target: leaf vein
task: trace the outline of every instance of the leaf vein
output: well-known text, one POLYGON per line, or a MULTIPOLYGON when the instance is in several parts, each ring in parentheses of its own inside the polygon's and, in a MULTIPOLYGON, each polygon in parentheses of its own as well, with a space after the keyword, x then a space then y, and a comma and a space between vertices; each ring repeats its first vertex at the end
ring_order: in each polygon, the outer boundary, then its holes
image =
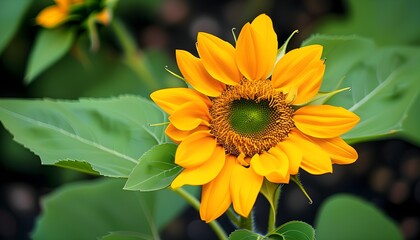
POLYGON ((137 160, 131 157, 118 152, 107 147, 99 144, 87 139, 81 137, 77 135, 64 130, 57 127, 53 125, 45 123, 41 121, 33 119, 28 117, 9 110, 5 108, 2 107, 3 111, 23 121, 34 124, 59 133, 76 140, 81 142, 82 143, 93 147, 108 153, 110 154, 131 162, 137 164, 137 160))

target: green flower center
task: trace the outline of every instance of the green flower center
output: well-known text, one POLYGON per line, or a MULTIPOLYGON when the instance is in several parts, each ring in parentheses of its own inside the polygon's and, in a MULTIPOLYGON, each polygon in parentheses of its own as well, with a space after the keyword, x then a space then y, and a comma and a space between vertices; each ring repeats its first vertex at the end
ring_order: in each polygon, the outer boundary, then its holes
POLYGON ((247 136, 257 136, 262 134, 271 121, 271 115, 272 109, 268 106, 269 102, 267 101, 256 102, 253 100, 242 100, 233 101, 230 109, 232 114, 229 117, 231 126, 234 131, 240 134, 247 136))

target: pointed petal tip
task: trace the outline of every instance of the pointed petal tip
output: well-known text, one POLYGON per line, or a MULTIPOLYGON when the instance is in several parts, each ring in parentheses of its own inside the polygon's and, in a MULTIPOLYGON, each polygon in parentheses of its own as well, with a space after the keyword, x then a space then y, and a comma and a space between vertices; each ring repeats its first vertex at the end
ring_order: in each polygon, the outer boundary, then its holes
POLYGON ((241 76, 235 60, 235 49, 232 44, 217 37, 209 33, 199 32, 197 36, 197 50, 201 60, 207 72, 215 79, 216 79, 222 83, 230 85, 236 85, 240 82, 241 76))
POLYGON ((271 72, 274 66, 277 53, 278 42, 277 41, 277 36, 273 28, 273 25, 271 19, 267 17, 262 16, 257 18, 251 23, 246 23, 242 28, 236 43, 236 61, 240 71, 244 77, 250 80, 254 80, 265 79, 271 72))
POLYGON ((307 135, 318 138, 331 138, 339 136, 349 131, 359 122, 360 118, 354 113, 344 108, 328 105, 309 105, 301 108, 295 111, 294 121, 297 128, 301 131, 307 135))
POLYGON ((271 22, 272 24, 272 20, 271 19, 267 14, 263 13, 254 18, 253 22, 252 20, 252 24, 253 24, 257 22, 271 22))
POLYGON ((196 57, 187 51, 183 50, 176 50, 176 59, 178 67, 186 81, 195 89, 203 94, 208 96, 215 97, 219 96, 224 89, 225 89, 225 85, 221 82, 213 78, 207 71, 203 64, 201 59, 196 57))
POLYGON ((314 52, 311 54, 318 55, 319 55, 319 59, 320 58, 323 51, 323 46, 319 44, 312 44, 314 45, 309 45, 299 48, 305 51, 312 52, 314 52))

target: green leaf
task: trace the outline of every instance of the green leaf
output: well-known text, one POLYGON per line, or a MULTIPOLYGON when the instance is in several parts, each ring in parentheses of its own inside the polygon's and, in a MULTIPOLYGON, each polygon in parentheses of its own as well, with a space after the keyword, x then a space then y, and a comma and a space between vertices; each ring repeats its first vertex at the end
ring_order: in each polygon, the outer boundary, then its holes
POLYGON ((322 57, 326 60, 326 69, 321 88, 321 92, 331 92, 340 89, 339 87, 347 76, 347 73, 356 65, 364 59, 372 54, 375 49, 375 45, 373 41, 369 39, 356 36, 344 36, 322 35, 317 34, 305 40, 302 44, 304 46, 315 44, 319 44, 323 46, 323 53, 322 57))
POLYGON ((27 10, 30 6, 32 2, 31 0, 15 0, 11 1, 0 1, 0 55, 3 50, 7 45, 13 37, 24 17, 27 10))
POLYGON ((269 238, 274 237, 274 238, 278 237, 282 237, 283 240, 314 240, 315 238, 315 231, 312 226, 304 222, 300 221, 291 221, 282 225, 275 230, 275 231, 268 234, 267 235, 269 238))
MULTIPOLYGON (((43 164, 52 164, 63 165, 63 161, 67 161, 66 166, 69 166, 70 161, 84 162, 90 165, 93 170, 104 176, 117 177, 127 177, 138 162, 139 157, 153 146, 168 141, 164 133, 164 126, 150 126, 149 124, 165 122, 167 117, 155 104, 142 98, 133 96, 122 96, 117 98, 101 99, 83 99, 76 101, 35 100, 0 100, 0 120, 8 131, 14 136, 14 140, 28 148, 40 157, 43 164)), ((86 172, 86 164, 79 165, 74 162, 70 167, 86 172)))
POLYGON ((353 0, 346 0, 345 4, 347 8, 348 16, 331 16, 324 21, 314 32, 326 34, 337 34, 341 35, 352 34, 373 38, 377 43, 382 45, 401 44, 417 44, 420 38, 420 28, 417 26, 420 21, 420 15, 417 13, 420 8, 420 1, 406 0, 393 1, 391 0, 371 0, 367 1, 353 0))
POLYGON ((241 229, 233 232, 229 235, 229 240, 259 240, 268 239, 256 233, 245 229, 241 229))
POLYGON ((327 60, 327 69, 321 89, 325 91, 330 91, 351 86, 351 90, 336 94, 327 103, 333 105, 342 106, 356 113, 361 119, 359 124, 342 137, 351 143, 393 136, 406 137, 414 143, 420 145, 420 136, 412 133, 418 132, 418 124, 413 124, 420 121, 420 113, 413 108, 420 103, 419 93, 420 85, 419 77, 420 71, 418 64, 420 60, 420 47, 391 47, 375 48, 369 40, 351 37, 345 38, 317 35, 308 40, 303 44, 320 44, 324 46, 324 56, 327 60))
POLYGON ((42 200, 43 211, 41 215, 37 220, 36 226, 32 236, 34 240, 49 239, 71 240, 78 239, 96 239, 99 237, 122 235, 127 237, 128 232, 135 236, 143 236, 143 239, 157 239, 159 231, 172 219, 183 210, 186 205, 185 201, 170 190, 165 190, 154 192, 135 192, 122 190, 124 179, 111 179, 107 178, 90 181, 68 184, 49 195, 42 200), (160 208, 164 207, 169 204, 172 210, 163 215, 158 212, 160 208))
POLYGON ((145 235, 141 233, 136 232, 122 231, 115 231, 117 232, 112 232, 98 239, 103 240, 154 240, 149 235, 145 235))
POLYGON ((35 41, 35 44, 30 54, 28 65, 26 70, 25 79, 25 83, 28 84, 33 81, 36 77, 53 64, 61 58, 69 50, 72 45, 73 41, 75 37, 75 29, 69 28, 58 28, 54 29, 41 29, 35 41))
POLYGON ((316 219, 316 234, 318 240, 336 239, 338 235, 341 240, 368 239, 395 240, 402 240, 403 238, 396 225, 380 211, 368 202, 354 196, 341 194, 343 195, 336 195, 326 200, 321 207, 316 219))
POLYGON ((167 143, 165 144, 157 145, 142 155, 137 166, 133 170, 129 176, 124 188, 126 190, 153 191, 163 189, 169 186, 172 181, 180 172, 182 168, 174 163, 175 153, 177 147, 175 144, 167 143))

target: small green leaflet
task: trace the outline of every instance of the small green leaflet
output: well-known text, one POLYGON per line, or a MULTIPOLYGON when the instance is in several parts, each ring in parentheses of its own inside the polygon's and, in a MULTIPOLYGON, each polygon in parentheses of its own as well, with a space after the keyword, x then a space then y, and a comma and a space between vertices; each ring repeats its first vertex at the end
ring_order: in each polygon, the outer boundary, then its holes
POLYGON ((300 221, 291 221, 282 225, 269 234, 267 234, 267 237, 272 238, 286 240, 314 240, 315 238, 315 232, 314 228, 310 225, 304 222, 300 221), (280 238, 277 237, 282 237, 280 238))
POLYGON ((154 191, 166 188, 180 172, 182 168, 174 163, 175 153, 177 147, 175 144, 167 143, 165 144, 157 145, 142 155, 137 166, 133 170, 129 176, 124 188, 126 190, 154 191))
POLYGON ((76 29, 70 28, 57 28, 55 29, 44 29, 40 30, 36 39, 35 44, 30 54, 28 65, 25 76, 25 83, 28 84, 30 83, 40 74, 66 54, 72 45, 76 34, 76 29))

